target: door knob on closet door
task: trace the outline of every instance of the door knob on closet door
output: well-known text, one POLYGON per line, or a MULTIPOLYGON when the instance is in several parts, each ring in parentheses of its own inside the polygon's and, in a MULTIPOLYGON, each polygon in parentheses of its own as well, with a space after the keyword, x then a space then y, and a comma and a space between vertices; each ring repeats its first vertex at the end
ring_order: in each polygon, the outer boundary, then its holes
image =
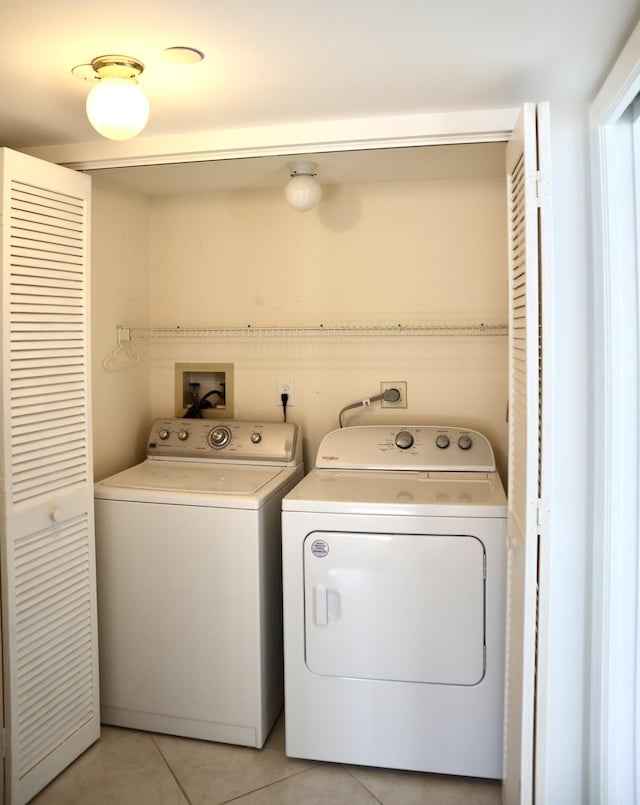
POLYGON ((49 518, 52 522, 57 523, 65 520, 64 511, 59 505, 52 505, 49 510, 49 518))

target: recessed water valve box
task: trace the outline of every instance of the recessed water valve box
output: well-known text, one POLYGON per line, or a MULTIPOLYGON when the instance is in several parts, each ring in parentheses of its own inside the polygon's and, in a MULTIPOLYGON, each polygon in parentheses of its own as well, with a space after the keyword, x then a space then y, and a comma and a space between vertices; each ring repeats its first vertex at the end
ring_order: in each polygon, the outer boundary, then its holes
POLYGON ((191 416, 199 418, 218 418, 230 419, 234 417, 233 364, 229 363, 177 363, 175 367, 175 408, 177 417, 191 416))

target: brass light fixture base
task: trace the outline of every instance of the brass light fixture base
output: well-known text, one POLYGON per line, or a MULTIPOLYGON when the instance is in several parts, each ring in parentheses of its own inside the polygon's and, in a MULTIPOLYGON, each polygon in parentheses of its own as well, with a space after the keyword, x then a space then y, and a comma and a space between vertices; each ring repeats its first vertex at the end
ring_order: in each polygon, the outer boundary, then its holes
POLYGON ((99 78, 107 76, 138 79, 136 78, 144 71, 144 65, 136 59, 127 56, 117 55, 103 55, 92 60, 91 65, 93 69, 97 74, 99 78))
POLYGON ((125 55, 103 55, 93 59, 89 64, 83 64, 75 66, 71 71, 73 75, 87 81, 98 81, 102 78, 109 76, 136 80, 140 74, 144 71, 144 67, 143 63, 136 59, 125 55))

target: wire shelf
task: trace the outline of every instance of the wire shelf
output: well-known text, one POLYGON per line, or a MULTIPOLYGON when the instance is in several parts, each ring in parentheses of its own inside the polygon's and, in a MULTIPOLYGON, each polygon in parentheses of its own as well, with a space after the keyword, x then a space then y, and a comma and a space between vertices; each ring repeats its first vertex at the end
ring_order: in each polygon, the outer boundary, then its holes
POLYGON ((416 337, 435 336, 439 337, 458 336, 506 336, 508 332, 508 324, 495 324, 475 323, 473 324, 402 324, 344 325, 278 326, 239 326, 195 328, 191 327, 131 328, 122 326, 118 326, 118 343, 134 340, 151 339, 188 339, 193 340, 222 339, 273 338, 292 339, 310 337, 416 337))

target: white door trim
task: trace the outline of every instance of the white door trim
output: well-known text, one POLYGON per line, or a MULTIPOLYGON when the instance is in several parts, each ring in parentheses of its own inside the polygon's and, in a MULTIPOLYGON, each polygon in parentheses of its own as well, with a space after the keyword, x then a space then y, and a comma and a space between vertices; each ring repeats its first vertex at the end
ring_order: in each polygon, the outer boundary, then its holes
POLYGON ((502 141, 509 140, 519 109, 483 110, 305 122, 293 124, 153 137, 137 137, 125 142, 112 142, 102 138, 96 142, 25 148, 24 152, 54 163, 77 169, 92 169, 240 158, 445 144, 502 141))
POLYGON ((640 612, 638 598, 638 538, 640 531, 638 492, 640 455, 639 374, 638 245, 637 208, 640 192, 633 136, 637 139, 637 126, 631 106, 640 89, 640 26, 636 28, 589 110, 592 133, 594 262, 593 415, 593 515, 590 732, 590 802, 601 804, 639 801, 637 756, 640 733, 638 715, 638 673, 640 612))
POLYGON ((590 125, 592 129, 612 124, 618 121, 627 108, 631 105, 640 88, 640 23, 632 33, 591 105, 589 112, 590 125))

